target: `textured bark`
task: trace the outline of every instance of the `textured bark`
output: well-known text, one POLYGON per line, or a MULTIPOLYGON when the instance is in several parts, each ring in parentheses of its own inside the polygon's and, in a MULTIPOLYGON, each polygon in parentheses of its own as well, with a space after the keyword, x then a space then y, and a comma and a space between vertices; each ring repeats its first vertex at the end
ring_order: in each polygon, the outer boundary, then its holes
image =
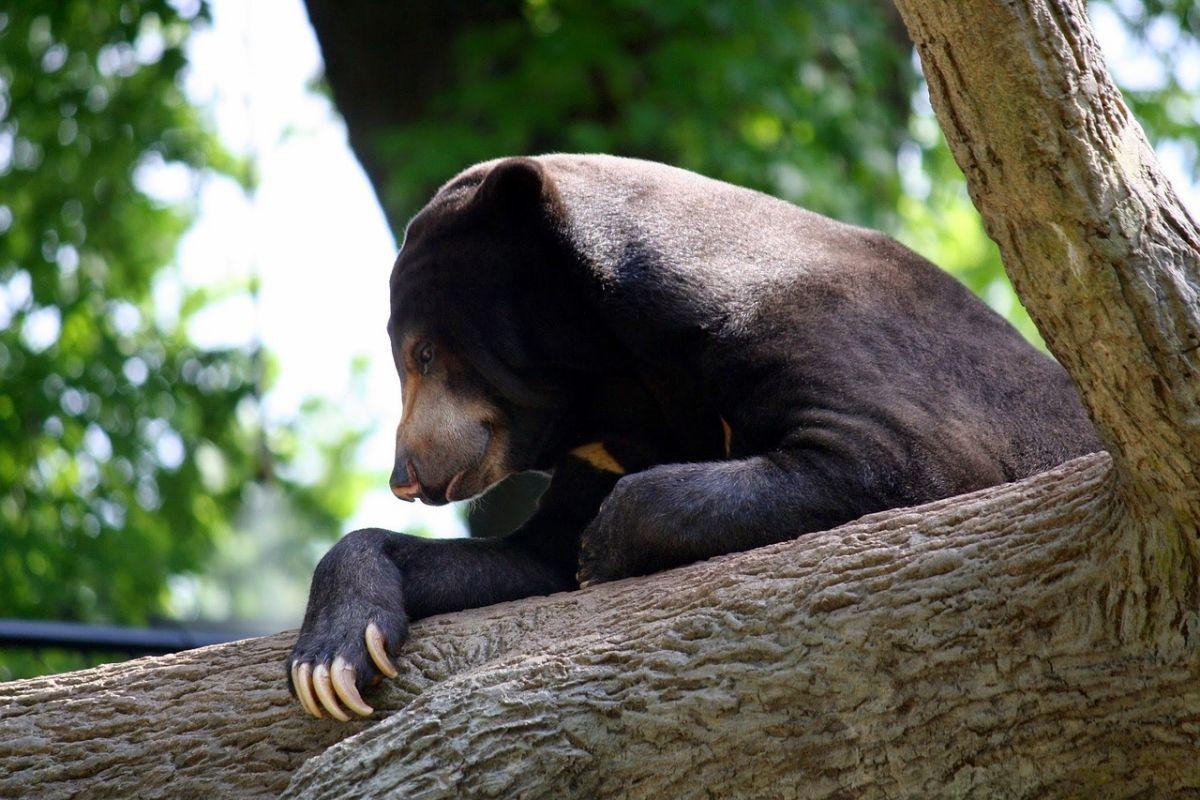
POLYGON ((300 716, 283 689, 284 636, 0 686, 0 794, 160 796, 277 794, 282 786, 295 796, 530 797, 659 797, 1200 796, 1200 304, 1200 235, 1162 177, 1141 133, 1104 70, 1080 2, 902 0, 898 4, 927 70, 935 108, 1019 292, 1056 354, 1072 374, 1113 457, 1094 455, 1024 481, 921 507, 874 515, 833 531, 648 577, 425 621, 414 628, 400 676, 374 702, 384 720, 345 727, 300 716))
POLYGON ((1200 233, 1159 169, 1153 152, 1109 76, 1080 1, 960 2, 953 0, 898 0, 918 50, 940 122, 992 238, 998 242, 1010 277, 1053 353, 1073 376, 1101 434, 1117 462, 1127 499, 1144 510, 1158 502, 1177 504, 1182 519, 1195 526, 1200 490, 1195 473, 1200 460, 1200 233))
POLYGON ((1166 663, 1145 649, 1113 642, 1113 619, 1123 614, 1101 579, 1110 553, 1129 546, 1110 498, 1110 460, 1099 454, 1025 481, 917 508, 879 514, 830 532, 645 578, 423 621, 416 626, 399 676, 374 700, 383 723, 346 726, 299 715, 280 678, 290 634, 0 686, 0 796, 70 796, 141 797, 278 795, 300 763, 342 737, 352 737, 297 772, 291 791, 299 795, 509 796, 697 795, 707 788, 720 795, 927 795, 941 786, 1024 794, 1115 781, 1162 793, 1199 785, 1196 653, 1166 663), (1036 754, 1021 749, 1026 738, 1042 742, 1036 754))
POLYGON ((308 724, 298 716, 282 680, 283 662, 295 636, 284 634, 158 657, 144 658, 72 673, 0 684, 0 797, 161 797, 278 794, 300 763, 355 730, 308 724))

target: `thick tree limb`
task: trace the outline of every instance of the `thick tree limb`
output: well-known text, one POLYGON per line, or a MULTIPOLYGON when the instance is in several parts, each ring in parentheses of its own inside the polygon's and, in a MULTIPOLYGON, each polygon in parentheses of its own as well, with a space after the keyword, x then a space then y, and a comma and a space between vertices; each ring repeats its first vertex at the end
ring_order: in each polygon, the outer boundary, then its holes
POLYGON ((301 762, 343 736, 358 735, 303 768, 291 790, 298 794, 370 794, 390 789, 421 796, 483 796, 513 792, 584 797, 637 784, 640 794, 690 795, 681 774, 724 793, 771 794, 783 775, 810 794, 923 793, 972 762, 976 767, 958 778, 978 787, 1001 778, 1044 789, 1052 782, 1133 778, 1158 791, 1200 781, 1195 758, 1186 771, 1140 770, 1122 755, 1153 741, 1155 763, 1182 760, 1200 741, 1194 659, 1164 665, 1142 651, 1111 645, 1111 618, 1138 612, 1114 608, 1115 597, 1096 590, 1100 561, 1123 542, 1108 497, 1108 458, 1092 455, 1043 476, 918 508, 875 515, 835 531, 650 577, 424 621, 415 628, 400 675, 375 703, 384 710, 404 710, 369 731, 299 715, 280 680, 289 634, 0 686, 0 796, 20 796, 35 784, 41 796, 250 796, 278 794, 301 762), (1091 756, 1082 759, 1070 739, 1056 739, 1058 762, 1045 753, 1013 772, 1020 751, 1007 734, 1048 715, 1061 727, 1086 726, 1091 756), (921 768, 865 757, 876 733, 888 733, 884 750, 921 768), (905 755, 905 738, 919 738, 921 756, 905 755), (1126 669, 1136 677, 1116 690, 1112 677, 1126 669))

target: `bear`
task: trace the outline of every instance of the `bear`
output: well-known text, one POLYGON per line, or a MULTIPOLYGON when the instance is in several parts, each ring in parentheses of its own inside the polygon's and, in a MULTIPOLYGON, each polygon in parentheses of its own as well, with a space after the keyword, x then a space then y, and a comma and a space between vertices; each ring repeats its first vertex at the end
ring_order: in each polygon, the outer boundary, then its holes
POLYGON ((552 476, 533 516, 505 538, 429 540, 372 528, 343 536, 316 567, 301 632, 287 663, 289 686, 307 713, 344 720, 373 713, 361 694, 384 676, 396 676, 395 658, 413 619, 653 572, 838 526, 865 514, 918 504, 1019 479, 1101 448, 1068 374, 949 274, 882 233, 839 222, 763 194, 658 163, 610 156, 558 154, 493 160, 469 168, 445 184, 410 222, 391 274, 388 334, 403 396, 390 488, 399 499, 437 505, 478 496, 507 475, 535 469, 552 476))

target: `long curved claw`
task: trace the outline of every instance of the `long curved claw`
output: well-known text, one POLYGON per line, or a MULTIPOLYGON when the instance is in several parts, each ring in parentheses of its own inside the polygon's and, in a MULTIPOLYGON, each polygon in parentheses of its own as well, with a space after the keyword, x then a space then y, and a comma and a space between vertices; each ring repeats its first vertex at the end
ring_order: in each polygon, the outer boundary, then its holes
POLYGON ((314 696, 311 682, 312 674, 311 664, 306 662, 298 664, 294 663, 291 670, 293 683, 300 703, 306 712, 319 719, 325 716, 314 696))
POLYGON ((369 655, 379 671, 389 678, 397 677, 398 671, 386 652, 384 637, 382 633, 375 623, 371 622, 366 627, 364 635, 366 645, 369 655))
POLYGON ((329 668, 326 663, 321 663, 314 668, 312 677, 316 694, 324 708, 334 718, 344 722, 350 721, 351 717, 340 707, 335 696, 330 679, 329 668))
POLYGON ((346 707, 360 716, 368 716, 373 713, 373 708, 366 704, 357 690, 355 683, 355 669, 340 655, 335 658, 331 670, 332 685, 336 694, 346 707))

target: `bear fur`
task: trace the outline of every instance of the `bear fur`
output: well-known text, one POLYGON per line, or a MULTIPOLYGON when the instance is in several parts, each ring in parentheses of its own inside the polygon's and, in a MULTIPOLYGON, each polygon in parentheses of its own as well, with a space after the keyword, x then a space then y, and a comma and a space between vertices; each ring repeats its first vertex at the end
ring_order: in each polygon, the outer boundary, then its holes
POLYGON ((482 491, 498 477, 527 469, 550 472, 552 481, 532 519, 500 540, 429 541, 373 529, 350 534, 331 550, 316 571, 305 624, 288 667, 327 663, 339 655, 352 667, 359 689, 385 671, 362 642, 365 625, 375 624, 393 657, 417 617, 650 572, 823 530, 872 512, 918 504, 1025 477, 1101 448, 1068 375, 954 278, 882 233, 841 223, 762 194, 660 164, 608 156, 553 155, 496 160, 471 167, 445 185, 411 222, 390 282, 391 337, 404 386, 430 385, 411 414, 453 422, 407 439, 402 421, 392 485, 400 497, 438 503, 482 491))

